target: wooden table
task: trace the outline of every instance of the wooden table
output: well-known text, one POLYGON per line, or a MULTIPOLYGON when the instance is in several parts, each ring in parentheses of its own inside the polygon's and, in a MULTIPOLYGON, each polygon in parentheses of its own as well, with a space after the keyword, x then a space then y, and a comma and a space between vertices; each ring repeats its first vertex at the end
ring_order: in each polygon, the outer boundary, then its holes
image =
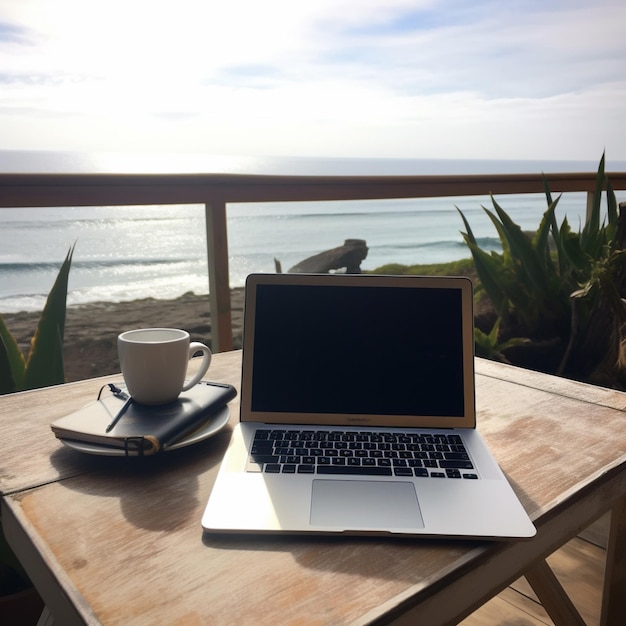
MULTIPOLYGON (((2 520, 8 539, 26 567, 58 624, 295 624, 396 623, 437 625, 457 622, 524 573, 557 625, 582 623, 543 559, 605 512, 613 510, 602 622, 616 625, 626 613, 626 394, 477 359, 477 398, 479 427, 539 531, 532 541, 494 543, 466 541, 291 537, 203 537, 200 520, 231 432, 229 427, 205 442, 160 456, 137 459, 93 457, 67 448, 53 437, 48 423, 93 399, 103 383, 120 377, 110 377, 0 397, 2 520)), ((216 354, 210 371, 211 379, 240 384, 240 352, 216 354)), ((231 402, 231 423, 238 418, 238 402, 231 402)))

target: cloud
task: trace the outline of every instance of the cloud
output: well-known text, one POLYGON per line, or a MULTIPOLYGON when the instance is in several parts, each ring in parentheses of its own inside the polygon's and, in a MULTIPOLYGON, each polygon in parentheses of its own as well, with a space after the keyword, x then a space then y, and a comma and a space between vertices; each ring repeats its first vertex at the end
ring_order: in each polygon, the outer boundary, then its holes
POLYGON ((8 44, 28 44, 31 40, 31 34, 30 29, 22 27, 18 24, 13 23, 0 20, 0 46, 4 47, 8 44))
POLYGON ((521 0, 512 4, 487 0, 266 0, 263 4, 252 0, 209 0, 85 2, 81 0, 4 0, 0 20, 0 84, 0 128, 7 147, 46 147, 54 149, 115 149, 114 143, 137 147, 238 153, 398 156, 499 156, 532 158, 537 153, 595 159, 603 147, 613 146, 626 159, 626 131, 620 107, 626 91, 625 44, 620 29, 626 21, 626 5, 620 0, 599 0, 593 4, 561 0, 521 0))
POLYGON ((325 66, 354 75, 368 81, 376 81, 398 90, 414 94, 470 89, 484 93, 486 97, 543 97, 594 85, 624 77, 622 61, 626 48, 619 30, 626 19, 626 5, 610 2, 612 11, 604 11, 602 6, 575 8, 568 4, 559 8, 553 3, 499 3, 498 9, 487 3, 451 2, 450 10, 442 11, 440 6, 397 14, 391 22, 371 23, 364 29, 349 29, 341 36, 327 40, 324 55, 325 66), (519 5, 534 5, 532 11, 519 11, 519 5))

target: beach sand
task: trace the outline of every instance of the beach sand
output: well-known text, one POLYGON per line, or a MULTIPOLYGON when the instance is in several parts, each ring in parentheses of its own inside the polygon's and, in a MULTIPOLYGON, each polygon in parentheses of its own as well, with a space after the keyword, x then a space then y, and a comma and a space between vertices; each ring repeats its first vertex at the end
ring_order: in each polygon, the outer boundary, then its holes
MULTIPOLYGON (((102 302, 79 306, 72 306, 67 308, 64 344, 65 377, 68 382, 120 372, 117 352, 117 336, 120 332, 145 327, 170 327, 186 329, 190 334, 192 341, 200 341, 210 346, 211 330, 209 296, 188 293, 174 300, 160 300, 151 298, 119 303, 102 302)), ((27 355, 31 339, 39 322, 40 312, 24 312, 2 315, 6 325, 16 339, 22 352, 27 355)), ((243 310, 243 288, 231 290, 232 323, 235 349, 240 347, 243 310)))

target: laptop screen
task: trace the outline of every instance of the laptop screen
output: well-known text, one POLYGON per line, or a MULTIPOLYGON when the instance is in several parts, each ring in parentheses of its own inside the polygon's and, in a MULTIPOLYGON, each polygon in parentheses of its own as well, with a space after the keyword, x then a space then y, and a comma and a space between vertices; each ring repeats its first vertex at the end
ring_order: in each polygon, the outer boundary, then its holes
POLYGON ((468 343, 465 316, 471 317, 471 283, 465 279, 330 275, 269 275, 249 277, 247 285, 242 399, 254 421, 301 421, 317 423, 389 424, 418 425, 412 418, 426 418, 430 425, 443 425, 441 421, 462 422, 473 418, 473 339, 468 343))

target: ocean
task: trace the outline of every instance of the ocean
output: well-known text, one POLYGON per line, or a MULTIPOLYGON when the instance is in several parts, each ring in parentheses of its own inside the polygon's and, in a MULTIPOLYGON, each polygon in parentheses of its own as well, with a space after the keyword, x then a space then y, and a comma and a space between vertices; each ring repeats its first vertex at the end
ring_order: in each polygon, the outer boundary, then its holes
MULTIPOLYGON (((75 305, 98 301, 117 302, 149 297, 164 299, 175 298, 187 292, 209 293, 203 205, 169 205, 161 206, 36 208, 0 208, 0 313, 40 310, 70 245, 76 243, 69 283, 68 305, 75 305)), ((365 239, 370 251, 360 267, 369 271, 389 263, 420 264, 444 262, 470 257, 462 238, 463 223, 455 207, 461 208, 484 249, 500 250, 496 231, 481 206, 491 207, 489 197, 454 197, 446 198, 327 202, 234 204, 227 206, 231 287, 242 286, 249 272, 273 272, 278 259, 284 271, 307 257, 341 245, 345 239, 365 239)), ((365 159, 249 158, 198 156, 83 155, 78 153, 0 152, 0 172, 98 171, 190 171, 274 174, 425 174, 596 171, 598 162, 430 160, 416 159, 365 159)), ((525 230, 536 230, 546 206, 545 196, 532 194, 497 198, 502 207, 525 230)), ((565 215, 575 230, 584 222, 586 198, 584 193, 564 194, 556 211, 559 224, 565 215)), ((609 163, 606 170, 625 171, 626 163, 609 163)))

